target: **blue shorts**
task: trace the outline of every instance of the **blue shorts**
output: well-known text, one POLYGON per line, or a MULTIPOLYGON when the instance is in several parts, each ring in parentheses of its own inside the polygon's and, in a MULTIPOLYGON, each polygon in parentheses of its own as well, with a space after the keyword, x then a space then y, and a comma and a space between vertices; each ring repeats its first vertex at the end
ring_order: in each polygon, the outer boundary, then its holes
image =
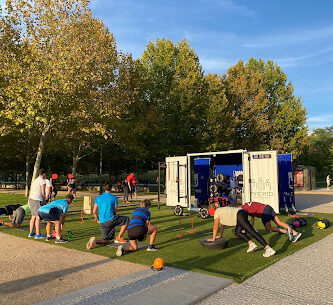
POLYGON ((268 205, 268 206, 265 207, 261 216, 262 223, 265 225, 267 223, 273 220, 277 215, 272 207, 268 205))

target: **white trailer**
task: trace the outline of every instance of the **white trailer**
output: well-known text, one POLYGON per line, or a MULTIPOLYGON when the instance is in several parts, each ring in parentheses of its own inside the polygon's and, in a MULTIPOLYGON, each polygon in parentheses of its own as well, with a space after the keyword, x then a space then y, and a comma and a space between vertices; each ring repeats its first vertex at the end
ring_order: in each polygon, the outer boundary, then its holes
MULTIPOLYGON (((209 182, 209 176, 218 174, 218 172, 228 172, 229 176, 243 175, 242 201, 245 202, 257 201, 272 206, 276 213, 279 213, 279 208, 281 199, 279 195, 279 179, 278 156, 277 151, 255 151, 249 152, 245 150, 232 150, 228 151, 197 153, 190 153, 185 156, 166 157, 166 182, 167 206, 174 207, 174 211, 175 215, 182 215, 184 209, 195 211, 199 211, 203 208, 202 204, 204 200, 208 195, 206 195, 209 182)), ((293 200, 293 182, 288 180, 288 184, 292 192, 290 192, 290 200, 293 200)), ((288 178, 291 175, 287 174, 288 178)))

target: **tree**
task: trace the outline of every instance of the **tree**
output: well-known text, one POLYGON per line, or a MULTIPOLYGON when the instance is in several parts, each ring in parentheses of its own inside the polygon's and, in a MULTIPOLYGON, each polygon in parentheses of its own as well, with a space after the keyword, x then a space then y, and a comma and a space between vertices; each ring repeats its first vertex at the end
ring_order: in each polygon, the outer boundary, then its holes
POLYGON ((319 176, 326 177, 330 170, 333 170, 333 126, 324 128, 314 129, 313 132, 308 135, 308 139, 307 144, 304 150, 300 156, 296 159, 296 163, 304 165, 314 166, 319 176))
POLYGON ((294 88, 291 83, 287 83, 287 76, 282 71, 280 67, 276 65, 271 61, 257 60, 252 57, 246 65, 241 61, 236 65, 230 68, 225 76, 225 82, 227 99, 232 103, 232 111, 235 111, 235 118, 234 147, 252 149, 275 149, 281 152, 290 152, 296 157, 300 154, 304 145, 305 145, 307 128, 306 123, 306 112, 302 104, 300 97, 296 97, 293 92, 294 88))
POLYGON ((230 131, 231 131, 229 140, 234 148, 253 150, 258 149, 268 149, 267 140, 269 125, 267 109, 269 100, 268 100, 265 88, 262 85, 262 74, 251 71, 241 60, 236 65, 228 69, 227 75, 224 75, 224 80, 226 91, 226 95, 229 102, 229 107, 228 111, 232 113, 233 119, 231 123, 230 131))
POLYGON ((31 130, 37 130, 39 135, 39 143, 34 168, 33 179, 36 175, 43 155, 46 135, 52 131, 55 134, 68 127, 70 122, 70 132, 79 129, 86 132, 93 130, 105 133, 101 120, 111 115, 108 91, 112 89, 117 67, 117 58, 116 45, 112 34, 108 31, 100 20, 92 18, 88 5, 89 1, 83 0, 33 0, 29 1, 19 0, 7 1, 7 12, 2 17, 6 26, 3 31, 8 32, 7 28, 14 29, 19 34, 18 45, 22 46, 19 52, 7 50, 5 60, 6 90, 0 91, 0 102, 3 109, 2 116, 16 125, 22 133, 31 130))
POLYGON ((168 155, 177 155, 202 150, 204 146, 202 135, 205 122, 205 98, 207 87, 198 57, 190 46, 186 39, 173 45, 172 41, 164 39, 157 39, 156 42, 149 43, 140 60, 143 71, 144 81, 140 90, 139 98, 135 100, 140 105, 132 108, 136 111, 136 116, 142 127, 139 136, 144 146, 143 150, 147 152, 147 159, 156 161, 168 155))

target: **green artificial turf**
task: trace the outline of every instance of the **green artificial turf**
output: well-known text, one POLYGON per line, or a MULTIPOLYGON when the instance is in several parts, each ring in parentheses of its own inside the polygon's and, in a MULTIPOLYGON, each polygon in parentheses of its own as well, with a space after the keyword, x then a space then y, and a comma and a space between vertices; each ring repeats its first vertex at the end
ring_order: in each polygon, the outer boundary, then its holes
MULTIPOLYGON (((80 224, 80 213, 67 217, 64 228, 65 238, 68 231, 72 231, 73 237, 68 243, 58 246, 85 251, 108 257, 146 265, 151 265, 156 257, 162 257, 166 265, 174 267, 233 279, 238 282, 243 281, 263 269, 277 261, 319 240, 333 232, 333 226, 321 231, 315 226, 317 219, 328 218, 333 224, 333 214, 317 214, 313 217, 309 216, 304 216, 308 221, 308 226, 298 229, 303 235, 297 243, 290 243, 286 235, 275 233, 270 233, 265 230, 260 220, 256 219, 255 227, 259 232, 277 252, 275 256, 268 258, 263 257, 264 250, 257 242, 259 249, 255 253, 246 254, 247 244, 240 239, 235 237, 231 231, 233 227, 226 227, 224 237, 229 238, 229 243, 227 248, 223 250, 209 250, 202 247, 199 242, 200 238, 211 236, 213 222, 212 218, 204 220, 197 217, 197 213, 192 215, 196 234, 188 234, 191 229, 191 217, 177 217, 173 215, 173 210, 163 205, 159 211, 156 206, 152 206, 150 210, 152 215, 151 223, 157 226, 158 232, 155 244, 159 250, 155 252, 149 252, 142 250, 135 253, 127 254, 119 258, 115 257, 116 248, 107 246, 99 246, 91 250, 86 250, 86 244, 91 236, 100 237, 99 225, 91 221, 92 217, 84 216, 84 223, 80 224), (179 225, 181 219, 186 233, 182 239, 176 236, 180 234, 179 225)), ((23 195, 5 194, 0 194, 0 207, 12 203, 19 203, 24 204, 27 200, 23 195)), ((16 230, 1 226, 0 231, 27 239, 29 223, 25 222, 20 230, 16 230)), ((71 206, 70 210, 77 210, 81 208, 84 199, 80 198, 71 206)), ((135 207, 120 208, 122 215, 130 216, 135 207)), ((280 219, 290 223, 293 219, 285 215, 279 215, 280 219)), ((33 240, 37 243, 44 240, 33 240)))

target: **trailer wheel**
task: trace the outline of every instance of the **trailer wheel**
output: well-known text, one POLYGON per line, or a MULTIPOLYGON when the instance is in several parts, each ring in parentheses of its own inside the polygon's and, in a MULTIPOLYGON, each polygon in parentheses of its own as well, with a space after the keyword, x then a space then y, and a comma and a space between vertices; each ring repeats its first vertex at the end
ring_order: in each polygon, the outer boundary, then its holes
POLYGON ((198 216, 202 218, 202 219, 206 219, 209 218, 210 214, 209 215, 209 211, 207 207, 204 207, 200 209, 198 216))
POLYGON ((181 216, 183 213, 183 207, 180 206, 180 205, 176 205, 178 206, 175 206, 174 211, 174 215, 179 216, 181 216))
POLYGON ((199 240, 200 244, 205 248, 215 250, 220 249, 224 249, 227 247, 229 239, 225 238, 216 239, 216 240, 212 242, 208 242, 206 238, 203 238, 199 240))

